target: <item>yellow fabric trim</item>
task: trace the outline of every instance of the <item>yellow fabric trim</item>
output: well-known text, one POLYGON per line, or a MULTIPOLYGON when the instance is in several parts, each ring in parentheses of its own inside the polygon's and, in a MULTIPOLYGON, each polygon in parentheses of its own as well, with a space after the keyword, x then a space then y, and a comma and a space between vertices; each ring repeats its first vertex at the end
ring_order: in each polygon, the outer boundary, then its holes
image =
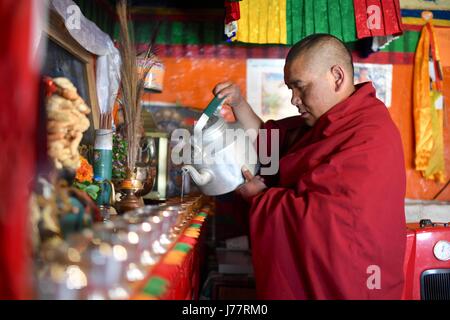
POLYGON ((163 262, 166 264, 173 265, 181 265, 186 255, 186 253, 178 251, 170 251, 165 257, 163 262))
POLYGON ((240 3, 240 18, 238 21, 238 28, 236 36, 234 40, 237 41, 249 43, 268 44, 287 44, 286 13, 286 0, 242 0, 240 3))

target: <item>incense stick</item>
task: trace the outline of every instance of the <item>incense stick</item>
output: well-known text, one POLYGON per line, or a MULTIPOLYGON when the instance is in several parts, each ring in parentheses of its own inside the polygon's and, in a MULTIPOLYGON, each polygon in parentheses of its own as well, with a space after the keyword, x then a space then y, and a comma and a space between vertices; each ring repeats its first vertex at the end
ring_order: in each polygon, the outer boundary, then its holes
POLYGON ((99 125, 99 129, 112 129, 112 113, 110 110, 109 112, 105 112, 100 114, 99 125))

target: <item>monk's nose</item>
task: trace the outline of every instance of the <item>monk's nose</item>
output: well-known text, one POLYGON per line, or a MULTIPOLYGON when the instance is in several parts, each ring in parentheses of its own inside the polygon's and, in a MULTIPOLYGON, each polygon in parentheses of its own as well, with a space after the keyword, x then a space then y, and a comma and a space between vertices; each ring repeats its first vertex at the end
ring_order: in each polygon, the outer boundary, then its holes
POLYGON ((302 103, 302 102, 301 98, 297 95, 293 94, 291 100, 292 105, 297 106, 301 105, 302 103))

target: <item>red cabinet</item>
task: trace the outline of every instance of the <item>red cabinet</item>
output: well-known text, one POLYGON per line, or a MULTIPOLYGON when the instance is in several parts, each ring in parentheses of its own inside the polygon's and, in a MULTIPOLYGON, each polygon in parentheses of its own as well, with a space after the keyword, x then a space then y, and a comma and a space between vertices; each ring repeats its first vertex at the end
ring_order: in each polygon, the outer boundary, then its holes
POLYGON ((438 224, 422 220, 420 224, 408 224, 407 240, 404 269, 405 273, 405 283, 403 299, 412 300, 418 300, 422 299, 426 300, 435 299, 450 299, 450 225, 447 223, 438 224))

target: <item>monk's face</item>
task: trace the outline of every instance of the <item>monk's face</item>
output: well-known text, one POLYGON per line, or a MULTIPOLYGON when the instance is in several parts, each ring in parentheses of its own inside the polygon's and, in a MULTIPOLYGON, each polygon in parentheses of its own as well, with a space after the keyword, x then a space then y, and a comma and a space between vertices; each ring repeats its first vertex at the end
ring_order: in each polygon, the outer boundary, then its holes
POLYGON ((309 126, 313 126, 320 117, 336 104, 336 93, 334 85, 334 81, 331 73, 315 63, 311 63, 311 59, 301 56, 299 56, 292 61, 286 64, 284 69, 285 77, 285 83, 292 92, 291 103, 297 107, 301 116, 309 126))

